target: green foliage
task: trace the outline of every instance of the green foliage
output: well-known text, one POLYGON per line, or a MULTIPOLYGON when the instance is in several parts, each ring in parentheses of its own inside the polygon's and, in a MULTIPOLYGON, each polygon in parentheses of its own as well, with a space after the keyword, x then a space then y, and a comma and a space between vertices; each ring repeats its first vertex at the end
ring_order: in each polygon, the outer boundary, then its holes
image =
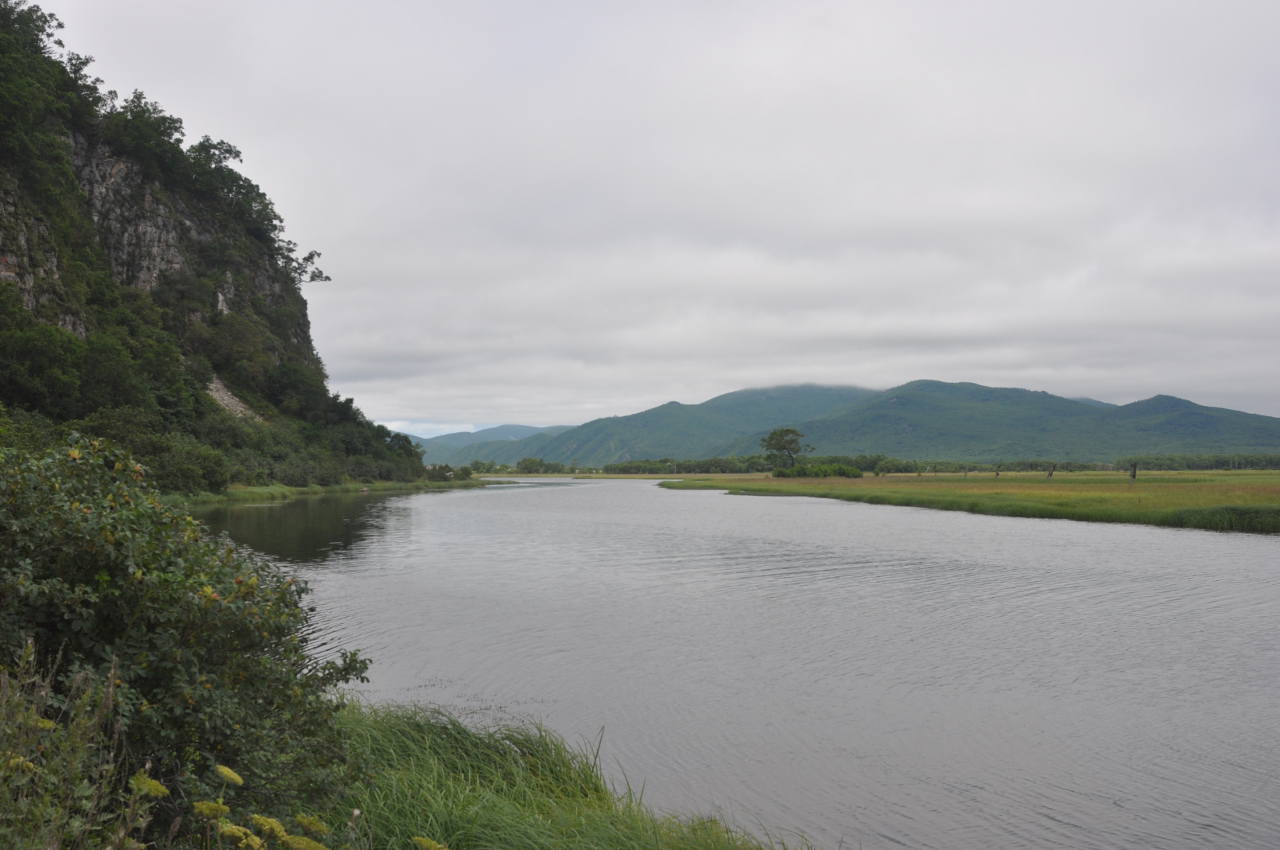
POLYGON ((607 474, 648 474, 652 475, 699 473, 727 474, 761 472, 771 469, 771 463, 762 454, 745 457, 723 457, 700 459, 673 460, 669 458, 654 460, 639 460, 618 462, 604 465, 601 471, 607 474))
POLYGON ((1119 458, 1115 462, 1116 468, 1127 468, 1135 462, 1141 469, 1164 470, 1255 470, 1280 469, 1280 453, 1259 454, 1234 453, 1227 454, 1193 455, 1189 454, 1173 455, 1137 455, 1119 458))
POLYGON ((51 57, 55 49, 62 46, 55 33, 63 26, 55 16, 19 0, 0 0, 0 162, 11 163, 21 177, 31 185, 44 187, 52 184, 66 164, 65 143, 58 137, 58 124, 70 118, 70 102, 74 95, 73 78, 62 65, 51 57))
MULTIPOLYGON (((351 480, 416 480, 424 470, 413 446, 364 418, 351 401, 328 393, 325 372, 311 345, 301 282, 328 279, 316 266, 317 253, 302 254, 284 236, 279 216, 262 190, 232 167, 241 153, 228 143, 205 137, 183 149, 183 122, 139 91, 120 102, 86 74, 90 59, 60 50, 58 19, 20 0, 0 0, 0 190, 16 204, 0 218, 0 242, 23 242, 32 267, 57 268, 57 276, 36 274, 35 287, 25 300, 11 281, 0 282, 0 398, 23 423, 24 434, 39 425, 48 429, 35 443, 51 443, 70 430, 107 438, 134 453, 160 488, 182 492, 221 490, 231 481, 308 485, 351 480), (71 141, 90 155, 117 157, 142 175, 136 203, 145 196, 193 223, 200 236, 179 238, 184 267, 144 289, 114 278, 108 250, 70 163, 71 141), (216 374, 265 421, 233 425, 204 391, 216 374)), ((142 215, 125 198, 119 216, 142 215)))
POLYGON ((557 462, 547 461, 541 458, 525 457, 518 461, 515 467, 516 472, 524 474, 559 474, 567 471, 565 464, 557 462))
POLYGON ((802 463, 789 467, 776 468, 772 471, 773 477, 820 478, 834 477, 855 478, 860 478, 863 474, 862 470, 853 465, 841 464, 802 463))
POLYGON ((113 104, 103 116, 98 130, 102 139, 118 152, 126 155, 142 166, 146 174, 153 179, 185 170, 187 163, 182 144, 184 132, 182 120, 165 112, 157 102, 147 100, 142 91, 134 91, 132 95, 121 104, 113 104))
POLYGON ((772 431, 760 440, 760 444, 775 467, 789 468, 795 466, 800 454, 813 451, 813 447, 800 443, 805 435, 793 428, 780 428, 772 431))
POLYGON ((362 675, 366 662, 349 653, 327 663, 315 660, 306 653, 308 616, 300 601, 306 588, 267 563, 236 550, 228 541, 210 538, 192 518, 161 505, 142 483, 142 468, 125 457, 83 440, 36 459, 9 453, 0 458, 0 587, 0 657, 14 657, 33 640, 41 667, 57 667, 63 694, 77 675, 85 672, 113 683, 112 721, 119 726, 127 774, 150 763, 153 776, 184 795, 208 796, 216 790, 205 777, 215 763, 231 764, 254 783, 245 798, 265 810, 334 793, 344 779, 342 746, 334 721, 337 708, 329 689, 362 675))
POLYGON ((30 645, 11 664, 0 666, 0 846, 17 850, 44 850, 50 846, 102 846, 120 808, 111 789, 118 784, 116 755, 110 720, 112 703, 111 690, 90 674, 83 674, 71 681, 60 694, 50 676, 38 672, 30 645))

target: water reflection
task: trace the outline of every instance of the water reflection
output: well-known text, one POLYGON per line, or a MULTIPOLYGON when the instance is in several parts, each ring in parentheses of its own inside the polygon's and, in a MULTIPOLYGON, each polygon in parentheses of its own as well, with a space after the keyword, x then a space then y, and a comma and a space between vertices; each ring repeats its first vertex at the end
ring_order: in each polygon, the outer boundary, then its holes
POLYGON ((353 546, 376 532, 380 525, 387 501, 395 497, 384 494, 338 494, 259 504, 238 504, 196 508, 191 513, 215 532, 226 532, 236 541, 271 557, 296 563, 321 561, 353 546))
POLYGON ((219 523, 241 542, 295 561, 312 586, 322 637, 373 656, 371 696, 436 702, 464 712, 500 710, 540 721, 574 741, 594 740, 604 726, 601 761, 616 784, 645 789, 645 802, 680 812, 721 811, 748 828, 803 829, 825 846, 876 848, 1271 848, 1280 846, 1280 744, 1275 732, 1280 719, 1280 540, 1255 536, 995 517, 802 499, 735 498, 708 492, 667 492, 641 481, 591 481, 453 493, 313 500, 285 505, 224 510, 219 523))

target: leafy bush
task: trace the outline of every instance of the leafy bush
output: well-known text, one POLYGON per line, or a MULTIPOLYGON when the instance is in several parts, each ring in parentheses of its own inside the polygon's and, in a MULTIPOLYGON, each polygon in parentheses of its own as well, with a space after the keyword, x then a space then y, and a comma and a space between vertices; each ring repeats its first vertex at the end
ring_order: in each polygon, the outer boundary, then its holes
POLYGON ((772 473, 774 477, 793 477, 812 478, 835 477, 860 478, 864 472, 856 467, 844 464, 802 464, 786 468, 775 468, 772 473))
POLYGON ((324 663, 306 655, 308 615, 300 603, 305 587, 269 564, 211 536, 194 519, 159 503, 138 463, 79 438, 67 446, 38 458, 10 453, 0 456, 0 588, 0 659, 14 656, 32 640, 42 669, 58 664, 60 689, 82 673, 108 678, 115 689, 112 711, 120 730, 127 774, 149 763, 154 776, 175 791, 165 816, 176 815, 182 796, 208 797, 216 790, 203 779, 215 763, 232 764, 248 779, 247 801, 262 810, 278 809, 300 800, 324 799, 344 782, 345 760, 334 718, 338 707, 331 687, 361 677, 367 663, 351 652, 324 663))

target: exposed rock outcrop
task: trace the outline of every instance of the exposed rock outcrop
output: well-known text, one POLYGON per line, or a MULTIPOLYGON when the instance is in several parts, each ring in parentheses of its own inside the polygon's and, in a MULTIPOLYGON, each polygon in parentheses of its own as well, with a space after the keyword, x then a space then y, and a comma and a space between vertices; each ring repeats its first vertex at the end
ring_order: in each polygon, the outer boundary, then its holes
POLYGON ((119 284, 153 291, 164 276, 190 271, 190 265, 183 251, 184 243, 209 239, 193 222, 194 216, 182 203, 145 178, 138 164, 115 155, 103 145, 92 143, 79 134, 72 138, 72 162, 79 185, 87 201, 89 215, 106 252, 113 276, 119 284))
POLYGON ((206 391, 219 406, 236 416, 258 422, 264 421, 261 417, 230 391, 219 377, 214 376, 207 386, 206 391))

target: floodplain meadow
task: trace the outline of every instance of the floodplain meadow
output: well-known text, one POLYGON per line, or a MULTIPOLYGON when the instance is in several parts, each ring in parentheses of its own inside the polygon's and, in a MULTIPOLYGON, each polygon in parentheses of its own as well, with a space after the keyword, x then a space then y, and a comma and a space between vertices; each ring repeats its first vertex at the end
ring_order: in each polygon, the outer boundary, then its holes
POLYGON ((1058 472, 1050 478, 1043 472, 994 472, 898 474, 859 478, 775 479, 764 475, 736 476, 691 476, 661 485, 673 489, 724 489, 732 494, 805 496, 996 515, 1128 523, 1258 533, 1280 533, 1280 471, 1139 471, 1135 480, 1125 471, 1058 472))

